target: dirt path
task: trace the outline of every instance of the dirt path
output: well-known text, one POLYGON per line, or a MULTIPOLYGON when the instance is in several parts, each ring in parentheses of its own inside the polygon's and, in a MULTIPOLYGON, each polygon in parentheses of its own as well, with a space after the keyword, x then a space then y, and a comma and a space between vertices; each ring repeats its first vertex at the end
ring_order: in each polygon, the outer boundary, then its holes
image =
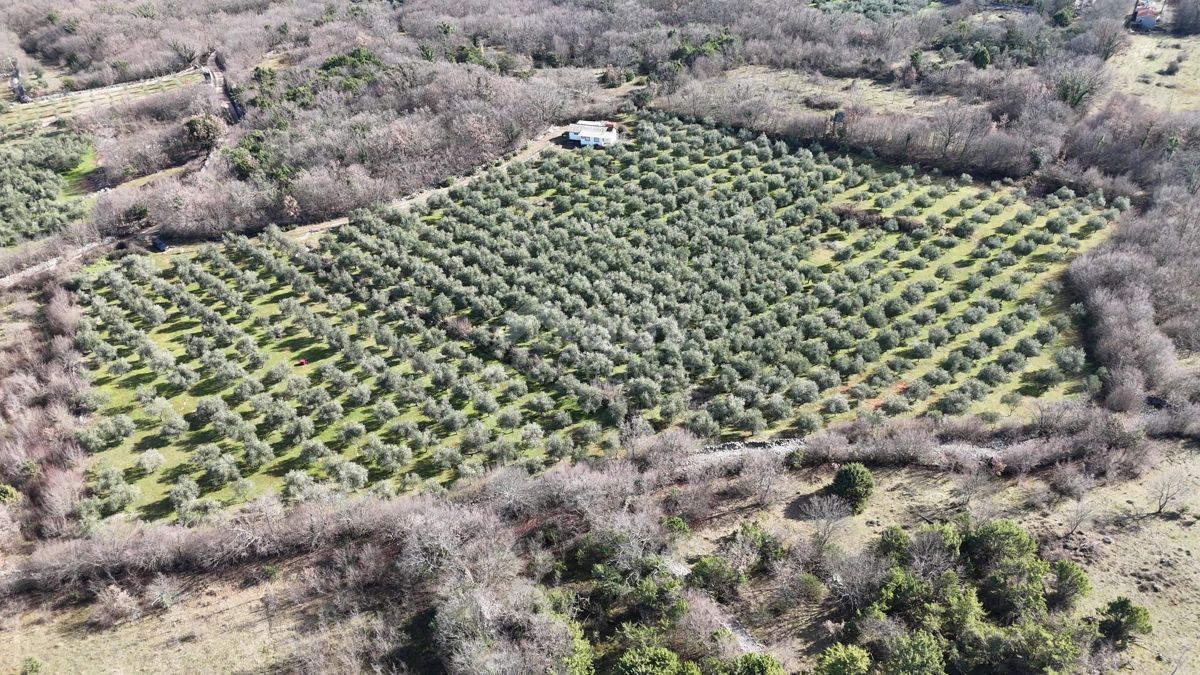
POLYGON ((61 264, 80 259, 90 252, 108 244, 112 243, 112 239, 84 245, 72 251, 63 254, 0 278, 0 290, 8 290, 23 282, 55 269, 61 264))

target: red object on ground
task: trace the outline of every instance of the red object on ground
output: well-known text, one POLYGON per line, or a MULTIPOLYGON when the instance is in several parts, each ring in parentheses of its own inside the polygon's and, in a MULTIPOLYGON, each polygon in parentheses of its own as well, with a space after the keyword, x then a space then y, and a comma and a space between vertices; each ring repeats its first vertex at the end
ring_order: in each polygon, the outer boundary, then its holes
POLYGON ((298 365, 303 366, 307 365, 307 359, 302 359, 298 360, 298 365))

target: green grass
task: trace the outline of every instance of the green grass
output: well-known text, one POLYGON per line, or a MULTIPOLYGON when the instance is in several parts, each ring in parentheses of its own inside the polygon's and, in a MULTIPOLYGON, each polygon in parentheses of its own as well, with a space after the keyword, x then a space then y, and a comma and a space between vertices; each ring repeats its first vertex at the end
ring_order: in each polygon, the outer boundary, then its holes
POLYGON ((90 175, 99 168, 98 157, 95 147, 91 145, 77 166, 63 176, 67 182, 67 187, 64 193, 64 198, 75 198, 82 197, 88 194, 90 190, 86 182, 90 175))

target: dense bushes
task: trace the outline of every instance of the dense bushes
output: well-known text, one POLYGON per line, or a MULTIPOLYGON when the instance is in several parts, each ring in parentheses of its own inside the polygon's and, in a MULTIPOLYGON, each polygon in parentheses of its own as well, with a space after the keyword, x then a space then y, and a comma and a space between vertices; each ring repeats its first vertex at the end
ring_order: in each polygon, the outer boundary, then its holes
MULTIPOLYGON (((1088 592, 1087 581, 1079 566, 1064 560, 1056 562, 1053 585, 1043 584, 1052 565, 1039 556, 1037 545, 1027 532, 1008 520, 973 523, 966 519, 954 524, 925 525, 912 535, 890 528, 876 546, 876 558, 859 565, 887 569, 884 574, 861 579, 869 605, 842 601, 851 618, 846 632, 858 644, 837 644, 823 652, 818 661, 817 673, 868 673, 874 664, 886 673, 978 672, 989 673, 1068 671, 1082 664, 1094 649, 1101 649, 1100 636, 1111 646, 1124 647, 1123 639, 1136 632, 1145 633, 1150 629, 1145 610, 1121 598, 1109 604, 1098 623, 1070 616, 1071 602, 1059 604, 1060 593, 1077 597, 1088 592), (1048 601, 1055 612, 1047 614, 1048 601)), ((834 577, 826 570, 828 584, 845 585, 849 579, 834 577)), ((814 569, 823 570, 823 563, 812 562, 814 569)))
POLYGON ((61 132, 47 135, 37 134, 21 143, 7 144, 0 148, 0 183, 6 187, 0 195, 0 246, 9 246, 61 230, 74 220, 83 217, 84 211, 78 202, 63 197, 68 185, 63 175, 79 165, 88 149, 89 141, 83 137, 73 133, 61 132))
MULTIPOLYGON (((562 115, 570 99, 569 92, 552 81, 506 78, 479 67, 427 62, 384 40, 372 40, 372 49, 358 48, 372 59, 343 62, 333 55, 318 67, 258 68, 242 87, 249 113, 229 141, 210 160, 205 171, 176 180, 157 181, 136 196, 151 221, 162 225, 161 236, 178 239, 211 238, 225 231, 257 231, 269 223, 290 224, 321 221, 432 186, 452 176, 462 175, 515 149, 562 115)), ((199 151, 211 147, 216 129, 195 127, 197 119, 162 131, 158 144, 166 149, 199 151)), ((103 212, 118 216, 124 209, 108 208, 103 212)), ((106 202, 118 203, 123 197, 113 194, 106 202)))
POLYGON ((1105 402, 1115 410, 1137 410, 1143 405, 1146 390, 1157 391, 1182 400, 1195 399, 1193 379, 1177 365, 1177 345, 1186 350, 1196 349, 1197 317, 1191 306, 1190 292, 1197 280, 1195 233, 1200 224, 1193 205, 1195 197, 1187 189, 1165 188, 1159 192, 1159 206, 1145 216, 1135 217, 1122 224, 1115 235, 1071 265, 1069 278, 1076 292, 1084 299, 1091 320, 1088 326, 1092 354, 1107 368, 1103 378, 1105 402))

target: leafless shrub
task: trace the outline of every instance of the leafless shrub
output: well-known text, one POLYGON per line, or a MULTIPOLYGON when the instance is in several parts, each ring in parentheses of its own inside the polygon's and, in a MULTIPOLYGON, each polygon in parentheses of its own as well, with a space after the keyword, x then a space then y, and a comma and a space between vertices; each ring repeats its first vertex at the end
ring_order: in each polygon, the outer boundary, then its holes
POLYGON ((812 522, 814 529, 812 536, 813 546, 818 551, 827 547, 834 533, 843 520, 854 513, 849 504, 843 498, 833 495, 813 495, 801 507, 801 514, 804 519, 812 522))
POLYGON ((903 621, 896 617, 883 615, 868 615, 860 622, 858 643, 869 649, 871 653, 881 659, 886 659, 891 653, 897 641, 908 634, 908 630, 903 621))
POLYGON ((83 313, 82 308, 75 304, 65 289, 59 288, 54 290, 45 310, 46 327, 52 335, 73 337, 83 313))
POLYGON ((986 422, 974 415, 964 415, 962 416, 948 416, 939 421, 936 431, 937 438, 944 442, 959 441, 969 443, 981 443, 987 441, 993 434, 986 422))
POLYGON ((50 468, 44 473, 33 493, 41 511, 40 525, 45 536, 52 538, 64 535, 69 531, 72 515, 84 492, 84 480, 78 471, 54 468, 50 468))
POLYGON ((1095 514, 1096 510, 1094 503, 1080 499, 1075 499, 1068 506, 1064 514, 1064 524, 1066 531, 1063 537, 1065 538, 1070 536, 1091 522, 1095 514))
POLYGON ((1049 486, 1042 483, 1034 483, 1025 494, 1025 506, 1030 509, 1038 511, 1044 514, 1048 514, 1051 510, 1053 505, 1057 500, 1057 496, 1049 486))
POLYGON ((690 479, 687 483, 672 490, 666 505, 669 512, 682 518, 690 524, 695 524, 710 516, 717 496, 718 484, 717 479, 713 477, 697 477, 690 479))
POLYGON ((1171 406, 1167 409, 1153 412, 1147 416, 1146 433, 1150 436, 1170 436, 1192 438, 1200 436, 1200 404, 1184 403, 1171 406))
POLYGON ((863 442, 864 448, 858 455, 872 464, 891 465, 931 464, 935 462, 937 439, 927 424, 922 421, 904 420, 884 425, 863 442))
POLYGON ((427 582, 443 586, 471 581, 490 584, 512 579, 520 567, 510 543, 504 542, 502 526, 494 516, 478 509, 443 503, 429 502, 423 508, 410 514, 404 526, 401 549, 396 558, 396 568, 407 583, 427 582))
POLYGON ((725 609, 707 594, 690 589, 684 592, 683 598, 687 604, 687 612, 668 630, 667 641, 672 650, 689 660, 698 661, 707 658, 728 659, 738 654, 738 646, 736 640, 728 628, 732 622, 725 609))
POLYGON ((964 508, 970 508, 973 501, 988 494, 995 481, 995 477, 991 470, 978 465, 972 469, 955 474, 955 487, 954 492, 962 501, 964 508))
POLYGON ((820 570, 824 552, 815 549, 810 540, 800 539, 790 546, 785 557, 774 564, 773 575, 777 582, 772 600, 773 605, 778 608, 787 608, 821 601, 827 591, 814 573, 820 570))
POLYGON ((98 628, 110 628, 124 621, 137 618, 140 614, 140 607, 136 599, 128 591, 114 584, 105 585, 97 594, 95 602, 88 618, 89 623, 98 628))
POLYGON ((484 672, 546 672, 565 662, 572 649, 572 637, 566 625, 554 613, 545 611, 547 603, 537 588, 524 581, 501 588, 473 585, 456 588, 438 608, 434 640, 443 663, 449 673, 474 674, 484 672))
POLYGON ((806 458, 813 463, 841 462, 846 460, 851 454, 850 444, 846 437, 838 433, 827 430, 823 430, 806 437, 806 458))
POLYGON ((782 459, 778 454, 770 451, 752 452, 746 459, 741 473, 740 480, 742 491, 749 495, 756 505, 765 506, 773 502, 777 498, 781 479, 784 472, 783 468, 782 459))
POLYGON ((887 573, 888 565, 881 559, 870 553, 862 553, 854 555, 835 555, 827 562, 826 583, 832 596, 845 608, 852 611, 863 609, 873 600, 887 573))
POLYGON ((913 536, 908 551, 909 561, 908 568, 920 578, 931 581, 939 576, 944 571, 954 569, 956 562, 956 558, 950 550, 941 531, 930 528, 922 528, 913 536))
POLYGON ((287 671, 305 675, 317 675, 333 672, 353 675, 386 672, 395 646, 405 638, 398 626, 399 620, 379 612, 365 612, 356 609, 346 612, 332 615, 324 610, 318 613, 314 627, 308 633, 309 639, 298 641, 295 652, 282 665, 287 671))
POLYGON ((1140 372, 1130 367, 1122 367, 1115 370, 1110 376, 1110 383, 1104 401, 1106 406, 1115 411, 1124 412, 1134 411, 1140 408, 1145 397, 1146 393, 1144 378, 1140 372))
POLYGON ((703 445, 700 439, 690 432, 681 428, 671 428, 657 434, 637 438, 632 442, 631 459, 643 467, 657 467, 663 469, 669 469, 683 458, 696 453, 703 445))
POLYGON ((21 537, 20 526, 12 505, 0 504, 0 553, 9 553, 14 552, 21 541, 21 537))
POLYGON ((1170 471, 1155 481, 1151 488, 1152 503, 1154 508, 1153 514, 1162 514, 1181 500, 1190 498, 1192 491, 1192 484, 1190 478, 1181 472, 1170 471))
POLYGON ((1058 464, 1050 470, 1047 476, 1047 481, 1051 489, 1060 496, 1079 501, 1095 484, 1095 479, 1081 470, 1079 466, 1072 464, 1058 464))
POLYGON ((1026 440, 1005 448, 999 453, 998 458, 1016 474, 1025 474, 1041 466, 1047 466, 1062 461, 1070 459, 1070 450, 1059 438, 1036 438, 1026 440))
POLYGON ((178 579, 160 573, 156 575, 146 586, 143 592, 143 599, 150 606, 158 610, 167 610, 176 604, 183 595, 183 588, 178 579))

